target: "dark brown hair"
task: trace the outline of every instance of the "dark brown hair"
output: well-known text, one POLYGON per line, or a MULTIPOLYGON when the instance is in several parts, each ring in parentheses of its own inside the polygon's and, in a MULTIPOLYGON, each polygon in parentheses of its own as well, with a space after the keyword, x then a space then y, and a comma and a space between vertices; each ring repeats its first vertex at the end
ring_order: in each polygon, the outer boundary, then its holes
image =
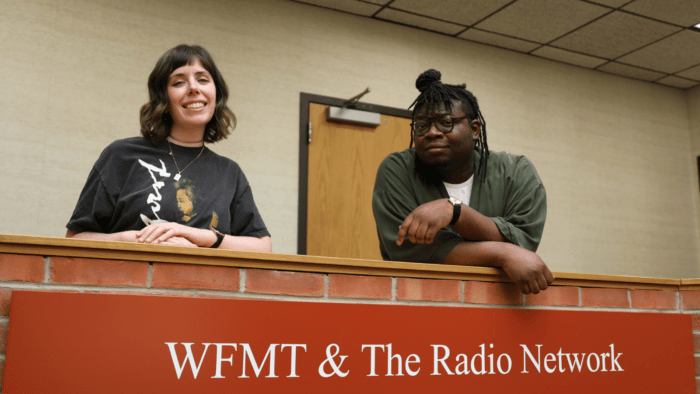
POLYGON ((219 141, 227 137, 236 126, 236 118, 233 112, 227 107, 228 88, 219 70, 216 66, 213 59, 207 50, 198 45, 189 45, 181 44, 167 51, 157 62, 148 79, 149 101, 141 107, 140 114, 141 133, 144 138, 151 140, 154 144, 158 144, 170 134, 172 125, 172 118, 167 112, 169 101, 167 90, 170 74, 176 69, 185 65, 191 65, 197 58, 202 65, 211 75, 216 88, 216 103, 213 118, 207 123, 203 138, 204 142, 211 143, 219 141))

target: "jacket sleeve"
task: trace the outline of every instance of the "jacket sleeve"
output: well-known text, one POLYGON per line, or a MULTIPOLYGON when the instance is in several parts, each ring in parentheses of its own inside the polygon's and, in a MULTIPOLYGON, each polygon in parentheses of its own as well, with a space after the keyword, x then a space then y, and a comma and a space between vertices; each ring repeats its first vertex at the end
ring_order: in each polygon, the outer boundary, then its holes
POLYGON ((546 191, 533 165, 527 158, 520 156, 513 172, 506 180, 507 184, 503 216, 491 217, 507 241, 534 252, 538 249, 543 233, 547 210, 546 191))
POLYGON ((457 244, 464 240, 450 228, 442 229, 437 233, 432 244, 413 244, 407 239, 400 247, 396 243, 398 228, 409 214, 421 204, 439 198, 439 193, 434 186, 427 185, 418 179, 411 168, 395 153, 385 158, 378 169, 373 195, 372 204, 382 255, 385 260, 412 262, 432 263, 436 264, 441 263, 457 244), (433 199, 428 198, 430 194, 435 195, 433 199))

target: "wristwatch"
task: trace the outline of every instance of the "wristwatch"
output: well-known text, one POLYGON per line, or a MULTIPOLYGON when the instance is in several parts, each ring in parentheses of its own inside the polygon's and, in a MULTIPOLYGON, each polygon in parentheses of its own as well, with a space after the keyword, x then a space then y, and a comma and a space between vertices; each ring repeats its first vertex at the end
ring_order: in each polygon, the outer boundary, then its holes
POLYGON ((448 225, 453 225, 457 222, 459 218, 461 213, 462 201, 458 198, 451 196, 448 198, 448 202, 453 205, 453 216, 451 221, 448 225))
POLYGON ((210 248, 218 248, 222 242, 224 238, 224 234, 220 232, 212 226, 210 226, 210 230, 215 234, 217 238, 216 242, 212 245, 211 244, 210 248))

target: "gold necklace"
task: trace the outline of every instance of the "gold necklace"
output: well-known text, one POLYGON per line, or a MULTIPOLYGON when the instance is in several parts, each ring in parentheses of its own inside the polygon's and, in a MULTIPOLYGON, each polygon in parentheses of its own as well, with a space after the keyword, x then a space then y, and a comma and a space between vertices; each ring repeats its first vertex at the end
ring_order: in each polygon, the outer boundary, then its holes
POLYGON ((181 173, 185 170, 195 161, 200 157, 204 150, 205 146, 203 145, 197 157, 194 159, 186 166, 181 170, 179 168, 174 156, 170 142, 166 140, 168 143, 171 157, 172 157, 178 171, 178 172, 179 173, 174 176, 174 180, 177 181, 181 178, 181 173))

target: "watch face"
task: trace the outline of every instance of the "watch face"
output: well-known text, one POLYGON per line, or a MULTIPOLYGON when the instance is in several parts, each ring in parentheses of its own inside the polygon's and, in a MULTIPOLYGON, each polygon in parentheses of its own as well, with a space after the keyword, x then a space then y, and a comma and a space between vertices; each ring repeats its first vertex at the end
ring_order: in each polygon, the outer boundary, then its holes
POLYGON ((453 206, 456 205, 461 205, 462 203, 462 201, 458 198, 451 196, 450 196, 448 200, 453 206))

